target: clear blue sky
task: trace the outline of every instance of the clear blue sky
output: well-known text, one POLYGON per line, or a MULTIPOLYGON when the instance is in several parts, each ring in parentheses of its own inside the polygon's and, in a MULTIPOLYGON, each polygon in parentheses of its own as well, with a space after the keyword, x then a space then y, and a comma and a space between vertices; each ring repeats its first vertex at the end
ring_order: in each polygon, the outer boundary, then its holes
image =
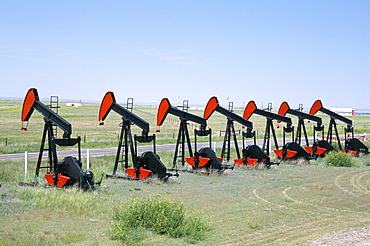
POLYGON ((222 105, 226 106, 227 100, 234 102, 235 107, 254 99, 258 106, 271 102, 275 108, 283 101, 287 101, 294 108, 303 103, 306 110, 317 99, 321 99, 325 107, 339 107, 370 108, 370 1, 298 0, 247 1, 221 0, 111 1, 32 1, 6 0, 0 2, 0 97, 24 97, 29 87, 37 87, 41 97, 47 98, 51 95, 57 95, 61 98, 101 101, 106 91, 114 91, 117 100, 124 103, 127 97, 133 97, 136 102, 158 102, 164 97, 168 97, 174 106, 188 98, 190 104, 206 104, 210 96, 217 96, 222 105))

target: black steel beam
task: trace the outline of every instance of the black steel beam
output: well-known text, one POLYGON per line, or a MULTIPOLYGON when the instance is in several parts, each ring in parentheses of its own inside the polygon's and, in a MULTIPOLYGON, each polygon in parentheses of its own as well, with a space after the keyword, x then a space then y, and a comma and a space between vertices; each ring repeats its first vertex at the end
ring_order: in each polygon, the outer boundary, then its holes
POLYGON ((52 122, 64 131, 64 135, 65 137, 69 137, 72 133, 72 128, 71 124, 64 119, 56 113, 39 101, 37 99, 33 107, 45 117, 45 120, 49 120, 52 122))
POLYGON ((231 120, 235 121, 239 123, 248 128, 252 129, 253 127, 253 123, 250 121, 224 108, 220 106, 218 106, 215 110, 224 115, 231 120))
POLYGON ((350 126, 352 126, 352 120, 349 119, 336 113, 329 110, 325 108, 322 108, 318 110, 328 115, 333 118, 343 122, 350 126))
POLYGON ((289 124, 292 124, 291 118, 287 117, 277 114, 273 113, 259 109, 255 109, 254 113, 258 114, 267 118, 280 121, 285 122, 289 124))
POLYGON ((202 117, 186 112, 173 107, 170 107, 168 111, 168 113, 172 114, 181 118, 187 120, 197 123, 203 126, 206 126, 207 124, 206 119, 202 117))
POLYGON ((134 124, 141 128, 141 129, 147 133, 149 132, 149 123, 145 121, 136 115, 131 112, 120 105, 116 103, 113 103, 111 109, 115 111, 118 114, 122 116, 124 120, 126 120, 130 121, 134 124))
POLYGON ((305 119, 310 120, 316 122, 320 124, 322 124, 322 119, 319 117, 302 112, 301 112, 297 110, 289 109, 287 112, 298 117, 302 119, 305 119))

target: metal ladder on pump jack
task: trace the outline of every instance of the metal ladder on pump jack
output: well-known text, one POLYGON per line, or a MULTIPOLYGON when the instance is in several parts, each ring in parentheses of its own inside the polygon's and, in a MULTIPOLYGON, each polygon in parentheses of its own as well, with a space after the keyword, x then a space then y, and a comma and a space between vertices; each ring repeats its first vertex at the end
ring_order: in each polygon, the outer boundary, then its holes
MULTIPOLYGON (((50 137, 49 139, 50 143, 48 142, 49 147, 45 148, 43 147, 42 152, 40 148, 40 153, 43 153, 43 151, 48 151, 48 164, 44 166, 42 166, 42 156, 39 155, 39 157, 36 169, 35 182, 37 182, 36 177, 38 177, 40 169, 49 169, 48 172, 51 172, 53 167, 50 163, 53 163, 53 157, 52 149, 50 145, 52 141, 50 137)), ((49 106, 48 104, 47 107, 55 112, 55 114, 58 114, 59 108, 59 97, 57 96, 50 96, 49 102, 49 106)), ((57 138, 57 132, 58 126, 53 122, 51 122, 52 135, 56 138, 57 138)), ((46 136, 42 138, 42 142, 41 146, 45 146, 45 142, 46 136)))
MULTIPOLYGON (((49 146, 48 148, 43 148, 43 151, 48 151, 49 164, 48 165, 44 166, 41 165, 42 161, 41 162, 41 157, 39 156, 40 159, 36 168, 36 169, 37 177, 39 173, 39 169, 49 169, 49 172, 51 172, 52 168, 54 167, 50 165, 51 162, 52 164, 52 155, 53 155, 49 150, 51 151, 53 149, 49 146)), ((49 102, 49 106, 48 104, 47 107, 55 112, 55 114, 58 114, 60 106, 59 105, 59 97, 57 96, 50 96, 49 102)), ((51 122, 52 131, 55 138, 57 138, 57 132, 58 126, 53 122, 51 122)), ((44 144, 41 145, 44 146, 44 144)))
MULTIPOLYGON (((176 163, 181 163, 182 166, 184 166, 185 153, 185 148, 183 148, 183 144, 181 143, 185 143, 185 135, 183 134, 180 140, 178 147, 179 148, 177 152, 180 153, 177 155, 177 159, 176 163)), ((189 101, 187 100, 183 100, 183 105, 177 106, 178 109, 179 107, 183 111, 188 113, 189 107, 189 101)))
MULTIPOLYGON (((57 115, 60 107, 59 104, 59 97, 57 96, 50 96, 50 104, 47 106, 52 110, 53 110, 57 115)), ((57 138, 57 129, 58 129, 57 125, 53 123, 54 136, 55 135, 57 138)))
MULTIPOLYGON (((132 140, 131 131, 128 129, 130 126, 126 126, 124 121, 123 120, 120 124, 121 129, 127 129, 123 131, 122 130, 118 137, 119 143, 115 163, 121 163, 124 167, 125 169, 129 168, 129 162, 128 164, 129 154, 129 148, 132 144, 132 140)), ((133 98, 127 98, 126 107, 127 110, 132 113, 133 110, 134 100, 133 98)), ((113 174, 116 174, 117 169, 116 165, 113 174)), ((133 124, 134 123, 130 122, 132 126, 133 124)))
MULTIPOLYGON (((224 139, 222 147, 221 156, 222 160, 227 159, 225 160, 229 161, 231 157, 231 137, 235 138, 234 139, 234 143, 236 144, 236 152, 239 159, 240 157, 239 150, 237 144, 236 138, 236 134, 235 129, 233 124, 227 124, 227 127, 226 127, 224 139), (225 157, 226 155, 226 159, 225 157)), ((233 112, 233 102, 229 102, 228 105, 228 111, 233 112)))
MULTIPOLYGON (((266 117, 266 124, 264 138, 262 148, 262 152, 269 156, 270 148, 270 139, 272 135, 275 146, 274 153, 281 158, 285 155, 279 150, 279 146, 277 140, 275 131, 273 123, 273 120, 281 121, 287 124, 283 129, 284 133, 287 132, 293 132, 292 122, 290 118, 280 115, 271 112, 273 104, 269 103, 267 110, 258 109, 254 101, 252 99, 247 105, 244 111, 243 118, 249 119, 253 113, 266 117)), ((272 163, 272 161, 269 165, 275 164, 279 165, 281 163, 272 163)))
POLYGON ((130 111, 132 113, 133 110, 134 100, 133 98, 127 98, 126 109, 130 111))

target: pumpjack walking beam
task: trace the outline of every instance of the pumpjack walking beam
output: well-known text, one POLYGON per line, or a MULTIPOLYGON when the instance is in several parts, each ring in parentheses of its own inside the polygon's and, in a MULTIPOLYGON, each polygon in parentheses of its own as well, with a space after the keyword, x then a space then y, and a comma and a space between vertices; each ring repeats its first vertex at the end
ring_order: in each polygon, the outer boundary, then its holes
POLYGON ((70 123, 65 120, 49 108, 39 101, 39 96, 36 88, 30 88, 26 95, 23 105, 21 117, 22 125, 21 129, 26 131, 28 126, 23 126, 25 122, 28 122, 32 114, 35 109, 44 116, 44 120, 45 124, 35 173, 35 183, 37 183, 37 177, 38 179, 40 169, 48 169, 48 172, 54 172, 54 175, 50 174, 45 175, 49 184, 61 187, 69 183, 79 182, 81 188, 85 185, 90 188, 94 184, 93 179, 93 174, 90 172, 82 172, 81 167, 81 162, 80 137, 75 138, 71 138, 72 132, 72 127, 70 123), (60 163, 58 162, 56 145, 63 146, 73 146, 78 144, 78 159, 71 157, 67 157, 60 163), (55 125, 63 131, 63 138, 57 140, 54 134, 53 125, 55 125), (41 166, 43 150, 48 150, 48 166, 41 166), (47 139, 48 144, 48 148, 45 149, 45 143, 47 139), (62 173, 68 175, 63 177, 62 173))
POLYGON ((177 164, 177 157, 181 157, 181 165, 184 166, 185 162, 185 143, 186 141, 188 151, 190 157, 194 157, 194 153, 193 153, 188 129, 187 125, 189 120, 200 125, 201 129, 205 131, 207 124, 206 119, 196 115, 183 111, 171 106, 168 98, 163 98, 160 103, 157 113, 157 126, 161 126, 164 122, 168 114, 171 114, 179 117, 180 121, 179 131, 178 132, 178 136, 175 149, 175 155, 173 161, 174 168, 177 164), (179 150, 181 144, 181 152, 182 150, 181 156, 179 156, 179 150))
POLYGON ((128 162, 129 158, 128 156, 130 151, 132 157, 132 161, 134 166, 138 163, 137 150, 134 146, 131 128, 132 123, 142 129, 142 136, 135 136, 135 141, 139 139, 139 142, 149 142, 154 141, 154 153, 155 151, 155 135, 151 136, 148 136, 149 130, 149 123, 145 121, 139 117, 123 107, 117 103, 113 91, 108 91, 105 95, 101 103, 100 107, 98 120, 100 125, 103 125, 106 118, 111 110, 122 116, 122 121, 121 130, 116 156, 113 173, 114 176, 117 171, 119 162, 125 162, 125 168, 130 167, 128 162), (124 159, 120 160, 122 148, 124 148, 124 159))
POLYGON ((236 114, 231 111, 226 109, 219 105, 218 99, 215 96, 210 98, 208 102, 204 111, 203 117, 208 120, 212 114, 216 111, 227 117, 227 124, 222 148, 221 157, 223 159, 226 153, 226 160, 229 161, 230 159, 230 150, 231 148, 230 143, 231 137, 233 137, 234 145, 236 150, 237 158, 240 159, 240 153, 234 127, 234 121, 235 121, 246 127, 249 133, 253 128, 253 123, 246 119, 236 114))
POLYGON ((267 111, 259 109, 257 107, 254 101, 252 99, 247 105, 244 111, 243 118, 248 119, 254 114, 254 113, 265 117, 267 121, 265 131, 264 140, 262 150, 269 155, 270 142, 271 132, 272 134, 275 145, 275 148, 278 149, 278 144, 274 127, 273 126, 273 120, 281 121, 287 123, 287 128, 285 128, 285 131, 292 131, 292 127, 291 126, 292 122, 290 118, 280 115, 267 111))

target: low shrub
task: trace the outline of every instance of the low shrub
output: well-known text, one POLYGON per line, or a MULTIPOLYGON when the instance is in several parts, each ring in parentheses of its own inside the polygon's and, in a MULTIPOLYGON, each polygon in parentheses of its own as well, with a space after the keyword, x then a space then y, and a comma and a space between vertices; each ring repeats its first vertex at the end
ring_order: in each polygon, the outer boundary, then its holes
POLYGON ((325 160, 324 158, 325 163, 327 166, 346 167, 350 167, 354 165, 355 163, 355 162, 354 158, 350 155, 345 153, 333 151, 332 151, 325 155, 325 160))
POLYGON ((195 242, 205 238, 205 233, 209 227, 207 222, 199 216, 198 217, 194 216, 187 218, 185 216, 185 210, 183 204, 169 200, 165 198, 159 199, 137 199, 131 199, 122 205, 122 210, 116 212, 111 224, 110 236, 114 240, 119 240, 126 244, 136 244, 145 239, 145 233, 149 231, 159 234, 165 234, 175 238, 184 237, 186 241, 195 242))
POLYGON ((188 218, 184 218, 183 222, 178 227, 173 230, 169 231, 169 235, 176 238, 185 237, 185 240, 190 243, 196 243, 197 241, 204 240, 205 238, 205 233, 209 230, 209 226, 206 220, 199 215, 195 215, 188 218))

